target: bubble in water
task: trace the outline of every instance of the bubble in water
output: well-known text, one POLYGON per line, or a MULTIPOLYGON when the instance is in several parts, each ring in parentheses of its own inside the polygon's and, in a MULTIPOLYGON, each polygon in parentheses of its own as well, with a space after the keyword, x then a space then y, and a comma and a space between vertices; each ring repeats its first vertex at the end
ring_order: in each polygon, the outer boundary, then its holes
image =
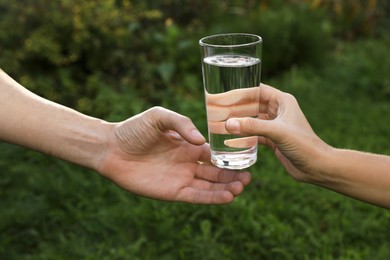
POLYGON ((261 61, 257 58, 247 56, 229 55, 219 55, 217 56, 213 56, 204 58, 204 62, 209 64, 222 66, 229 67, 244 67, 253 65, 261 61))

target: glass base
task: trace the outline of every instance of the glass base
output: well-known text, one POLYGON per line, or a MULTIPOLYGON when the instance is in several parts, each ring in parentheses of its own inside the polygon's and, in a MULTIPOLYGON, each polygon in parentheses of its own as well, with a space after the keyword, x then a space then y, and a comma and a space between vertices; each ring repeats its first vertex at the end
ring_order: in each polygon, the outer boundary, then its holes
POLYGON ((254 164, 257 160, 257 147, 255 147, 255 148, 241 152, 221 152, 211 151, 211 162, 216 166, 220 168, 236 170, 244 169, 249 167, 254 164))

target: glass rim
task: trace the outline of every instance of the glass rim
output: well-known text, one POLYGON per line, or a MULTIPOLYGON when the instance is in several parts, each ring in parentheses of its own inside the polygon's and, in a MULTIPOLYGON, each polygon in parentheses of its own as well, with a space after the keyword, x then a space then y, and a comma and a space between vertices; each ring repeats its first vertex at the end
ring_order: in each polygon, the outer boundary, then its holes
POLYGON ((245 33, 225 33, 221 34, 217 34, 211 35, 204 37, 199 40, 199 45, 203 47, 205 46, 208 47, 223 48, 242 47, 253 45, 260 43, 262 43, 262 38, 259 36, 255 34, 245 33), (254 41, 246 43, 234 44, 216 44, 208 43, 204 42, 204 41, 209 39, 221 37, 225 37, 226 36, 238 36, 251 37, 255 40, 254 41))

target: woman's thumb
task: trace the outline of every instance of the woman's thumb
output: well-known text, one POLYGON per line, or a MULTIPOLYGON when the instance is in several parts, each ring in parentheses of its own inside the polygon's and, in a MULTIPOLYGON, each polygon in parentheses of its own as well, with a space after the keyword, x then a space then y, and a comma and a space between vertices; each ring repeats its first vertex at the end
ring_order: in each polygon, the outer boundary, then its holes
POLYGON ((276 134, 271 131, 273 122, 272 120, 265 120, 256 118, 252 118, 246 117, 248 118, 234 118, 228 119, 225 125, 226 130, 233 134, 240 135, 254 135, 263 136, 268 138, 273 139, 272 137, 276 134))

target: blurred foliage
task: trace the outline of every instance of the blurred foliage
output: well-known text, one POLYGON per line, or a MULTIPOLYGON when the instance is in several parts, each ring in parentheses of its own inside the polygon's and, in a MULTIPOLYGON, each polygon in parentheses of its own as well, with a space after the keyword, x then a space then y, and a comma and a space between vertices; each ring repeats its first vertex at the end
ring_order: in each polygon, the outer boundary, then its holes
POLYGON ((64 0, 60 1, 42 0, 22 2, 14 2, 2 0, 0 4, 1 19, 0 24, 0 66, 29 89, 50 99, 100 117, 118 118, 141 111, 150 106, 164 104, 175 104, 185 96, 202 100, 202 90, 198 44, 199 38, 204 35, 229 31, 244 31, 261 34, 264 39, 264 63, 264 75, 277 72, 297 63, 308 62, 321 59, 325 51, 326 34, 324 16, 319 12, 312 12, 305 4, 291 4, 280 9, 276 6, 266 6, 250 1, 187 1, 185 5, 180 1, 74 1, 64 0))
MULTIPOLYGON (((390 100, 390 74, 388 73, 390 66, 390 54, 389 50, 390 42, 390 37, 388 36, 382 38, 379 42, 373 39, 369 39, 357 41, 354 45, 350 46, 343 43, 339 43, 334 53, 336 57, 332 64, 330 64, 325 69, 326 73, 333 76, 331 77, 332 82, 343 82, 344 84, 337 92, 343 95, 349 95, 353 96, 366 95, 374 100, 390 100)), ((328 88, 332 88, 332 84, 329 84, 328 88)))
POLYGON ((303 3, 293 4, 282 4, 282 1, 273 1, 268 4, 263 3, 251 6, 249 9, 245 4, 233 6, 226 5, 224 10, 216 15, 215 21, 219 21, 211 24, 211 32, 216 33, 231 31, 238 31, 251 32, 260 35, 263 39, 263 61, 262 74, 266 77, 274 76, 293 66, 305 64, 320 65, 325 57, 329 47, 331 30, 331 26, 324 14, 321 10, 311 10, 308 5, 303 3))
MULTIPOLYGON (((146 7, 144 2, 138 4, 128 1, 61 1, 37 0, 37 1, 6 3, 0 4, 2 16, 0 24, 0 33, 1 66, 24 85, 36 92, 50 99, 98 116, 105 116, 109 113, 136 113, 151 105, 161 102, 162 97, 172 95, 175 91, 171 85, 174 75, 179 75, 198 61, 197 55, 192 55, 192 59, 187 58, 193 43, 188 40, 185 33, 191 32, 191 21, 185 24, 186 28, 184 35, 172 19, 153 7, 146 7), (111 109, 107 96, 118 99, 129 107, 111 109), (101 101, 96 103, 94 99, 101 101)), ((183 80, 191 83, 192 78, 184 78, 183 80)))
MULTIPOLYGON (((205 134, 203 98, 198 40, 205 35, 237 31, 260 34, 263 39, 263 78, 283 90, 295 94, 315 131, 331 145, 389 154, 390 70, 389 36, 389 1, 358 0, 263 0, 183 1, 175 0, 153 1, 87 0, 83 1, 57 0, 14 1, 0 0, 0 67, 32 91, 86 113, 112 120, 121 120, 154 105, 162 105, 189 116, 205 134)), ((252 167, 252 182, 232 204, 224 206, 198 206, 158 202, 130 195, 90 171, 9 144, 0 144, 0 233, 0 259, 303 259, 390 259, 390 215, 388 211, 349 199, 319 188, 293 182, 286 174, 271 152, 259 148, 259 163, 252 167)))
POLYGON ((99 1, 43 0, 16 2, 0 0, 0 66, 26 87, 43 96, 89 114, 114 120, 137 113, 153 105, 175 106, 187 99, 203 100, 198 43, 200 37, 210 34, 238 31, 260 34, 264 40, 263 53, 263 78, 274 76, 295 65, 308 64, 315 66, 323 64, 331 47, 330 37, 333 33, 345 35, 372 34, 379 17, 383 16, 382 6, 371 0, 364 1, 298 0, 285 2, 280 0, 246 1, 227 0, 223 1, 180 1, 176 0, 156 1, 143 1, 117 0, 99 1))
POLYGON ((334 24, 336 34, 347 39, 354 39, 356 38, 377 35, 381 29, 378 25, 390 10, 390 6, 388 1, 367 0, 341 0, 343 1, 335 0, 304 0, 316 9, 321 8, 326 10, 334 24))

